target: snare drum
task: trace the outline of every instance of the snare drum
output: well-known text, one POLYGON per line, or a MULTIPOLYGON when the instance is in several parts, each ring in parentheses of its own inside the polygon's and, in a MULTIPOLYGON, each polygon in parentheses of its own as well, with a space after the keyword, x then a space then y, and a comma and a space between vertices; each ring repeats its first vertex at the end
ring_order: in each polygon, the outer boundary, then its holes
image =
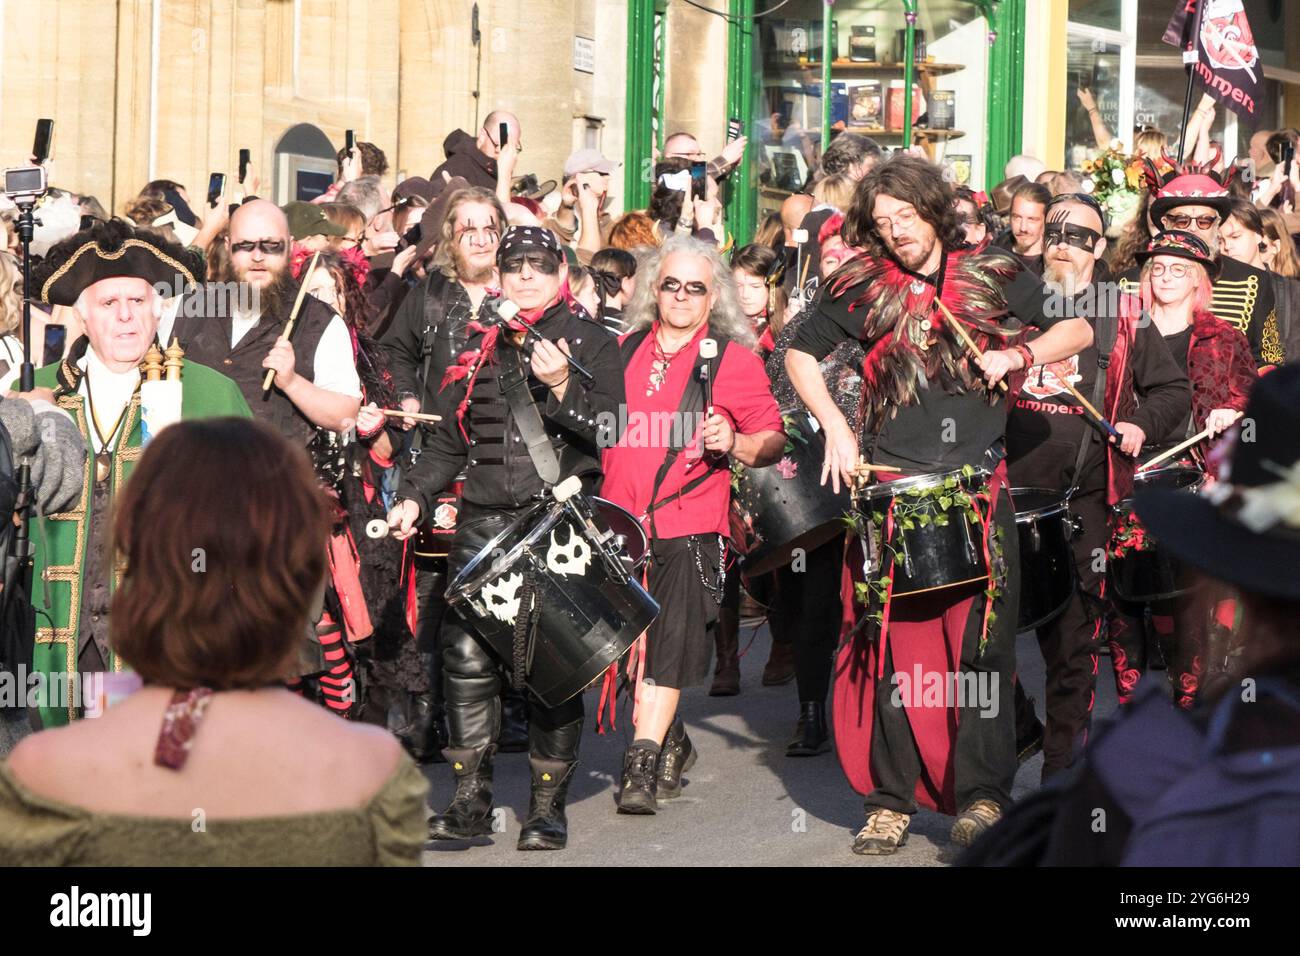
POLYGON ((983 529, 971 515, 968 502, 986 486, 989 472, 976 469, 970 476, 961 471, 902 478, 869 486, 856 494, 857 510, 873 521, 883 536, 886 516, 892 507, 894 517, 892 534, 880 549, 880 568, 867 570, 870 578, 892 577, 892 593, 894 597, 969 584, 988 579, 989 570, 982 543, 983 529))
POLYGON ((642 587, 636 572, 650 556, 647 541, 639 521, 614 503, 578 494, 567 500, 540 502, 485 545, 452 582, 446 594, 449 606, 458 610, 473 634, 508 668, 513 668, 515 627, 519 615, 532 612, 537 632, 527 649, 526 684, 545 705, 555 707, 580 693, 626 653, 658 615, 659 606, 642 587), (526 575, 533 580, 533 601, 526 604, 522 591, 526 575))
MULTIPOLYGON (((1112 508, 1112 533, 1108 553, 1108 574, 1113 592, 1119 598, 1128 602, 1147 603, 1181 596, 1195 590, 1183 579, 1180 562, 1167 551, 1145 530, 1133 510, 1133 497, 1128 497, 1112 508)), ((1205 482, 1205 475, 1200 469, 1186 462, 1179 462, 1134 474, 1134 494, 1146 488, 1157 488, 1197 494, 1205 482)))
POLYGON ((1058 491, 1038 488, 1013 488, 1010 492, 1015 508, 1021 570, 1018 631, 1028 631, 1044 625, 1063 612, 1075 588, 1074 560, 1069 541, 1074 531, 1068 503, 1058 491))
POLYGON ((805 411, 788 410, 781 413, 787 436, 786 451, 780 462, 761 468, 749 468, 736 464, 733 468, 735 490, 731 499, 733 528, 739 528, 738 546, 744 551, 743 566, 746 576, 757 577, 790 564, 797 548, 809 553, 844 532, 844 516, 851 512, 852 504, 848 488, 836 494, 829 483, 823 486, 820 480, 825 454, 825 438, 812 417, 805 411))

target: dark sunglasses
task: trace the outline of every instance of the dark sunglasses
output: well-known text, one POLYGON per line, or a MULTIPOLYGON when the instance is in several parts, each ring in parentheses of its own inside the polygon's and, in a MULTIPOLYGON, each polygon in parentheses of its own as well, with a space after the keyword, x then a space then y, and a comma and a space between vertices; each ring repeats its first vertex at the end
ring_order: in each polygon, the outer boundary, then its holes
POLYGON ((280 255, 285 252, 286 244, 284 240, 261 240, 257 241, 245 241, 231 244, 231 253, 251 253, 255 249, 260 250, 265 255, 280 255))
POLYGON ((532 271, 547 275, 554 275, 558 273, 560 268, 560 263, 554 256, 548 253, 528 253, 522 255, 510 256, 503 259, 500 265, 500 271, 505 274, 516 274, 521 272, 526 261, 532 271))
MULTIPOLYGON (((688 295, 694 297, 701 297, 709 294, 709 289, 704 283, 695 281, 685 283, 684 289, 688 295)), ((682 282, 675 278, 669 277, 662 280, 659 286, 659 291, 668 294, 675 294, 683 288, 682 282)))
POLYGON ((1188 230, 1194 222, 1200 230, 1208 230, 1219 222, 1219 216, 1215 214, 1210 214, 1197 217, 1181 214, 1171 214, 1164 217, 1164 223, 1168 226, 1180 230, 1188 230))

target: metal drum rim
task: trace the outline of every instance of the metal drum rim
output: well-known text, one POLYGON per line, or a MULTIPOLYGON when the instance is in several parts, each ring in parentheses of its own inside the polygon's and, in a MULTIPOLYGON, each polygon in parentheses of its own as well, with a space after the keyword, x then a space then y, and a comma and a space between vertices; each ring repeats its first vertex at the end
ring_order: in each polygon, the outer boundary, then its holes
MULTIPOLYGON (((502 563, 500 573, 506 573, 507 569, 515 563, 525 549, 554 527, 563 509, 551 507, 557 503, 542 501, 527 511, 486 543, 450 584, 446 592, 446 599, 449 606, 457 606, 470 598, 467 592, 469 584, 482 573, 479 564, 497 548, 500 542, 514 532, 517 525, 525 522, 539 510, 550 509, 546 516, 501 558, 502 563)), ((485 579, 481 584, 487 584, 485 579)))
MULTIPOLYGON (((1069 498, 1058 497, 1054 505, 1022 511, 1018 510, 1014 511, 1016 523, 1021 523, 1069 512, 1069 498)), ((1040 493, 1059 496, 1063 494, 1057 490, 1033 486, 1008 488, 1014 506, 1016 493, 1040 493)))
POLYGON ((929 473, 879 482, 857 492, 857 499, 863 501, 873 501, 879 498, 894 497, 897 493, 932 487, 937 484, 941 484, 950 477, 954 477, 960 482, 965 481, 969 482, 986 479, 991 475, 985 468, 976 468, 972 474, 968 476, 960 469, 939 473, 929 473))

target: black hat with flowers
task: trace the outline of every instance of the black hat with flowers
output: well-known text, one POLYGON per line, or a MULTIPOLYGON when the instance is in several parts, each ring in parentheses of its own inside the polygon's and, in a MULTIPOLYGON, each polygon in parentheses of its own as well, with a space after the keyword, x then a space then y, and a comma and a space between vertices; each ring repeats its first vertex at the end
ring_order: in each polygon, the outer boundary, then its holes
POLYGON ((1208 245, 1198 236, 1189 232, 1177 230, 1169 230, 1159 233, 1149 241, 1146 247, 1134 255, 1139 265, 1144 265, 1146 261, 1155 256, 1173 256, 1196 262, 1204 267, 1211 282, 1215 281, 1219 275, 1220 265, 1212 256, 1208 245))
POLYGON ((1216 448, 1210 458, 1223 454, 1218 480, 1199 493, 1153 489, 1137 493, 1134 509, 1149 532, 1180 561, 1249 592, 1300 602, 1300 450, 1300 366, 1285 366, 1260 378, 1251 393, 1243 418, 1227 434, 1228 446, 1216 448))

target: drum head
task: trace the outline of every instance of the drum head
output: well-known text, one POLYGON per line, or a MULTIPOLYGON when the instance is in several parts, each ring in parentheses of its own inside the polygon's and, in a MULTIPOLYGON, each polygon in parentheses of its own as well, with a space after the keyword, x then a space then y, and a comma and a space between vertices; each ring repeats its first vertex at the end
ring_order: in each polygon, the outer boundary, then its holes
POLYGON ((1175 464, 1134 474, 1134 486, 1140 488, 1158 488, 1168 490, 1197 490, 1206 478, 1203 472, 1189 465, 1175 464))
POLYGON ((553 502, 540 502, 486 544, 453 580, 446 593, 448 604, 454 606, 464 601, 468 595, 478 593, 487 584, 507 571, 519 561, 525 548, 534 544, 550 531, 558 521, 562 512, 553 502))

